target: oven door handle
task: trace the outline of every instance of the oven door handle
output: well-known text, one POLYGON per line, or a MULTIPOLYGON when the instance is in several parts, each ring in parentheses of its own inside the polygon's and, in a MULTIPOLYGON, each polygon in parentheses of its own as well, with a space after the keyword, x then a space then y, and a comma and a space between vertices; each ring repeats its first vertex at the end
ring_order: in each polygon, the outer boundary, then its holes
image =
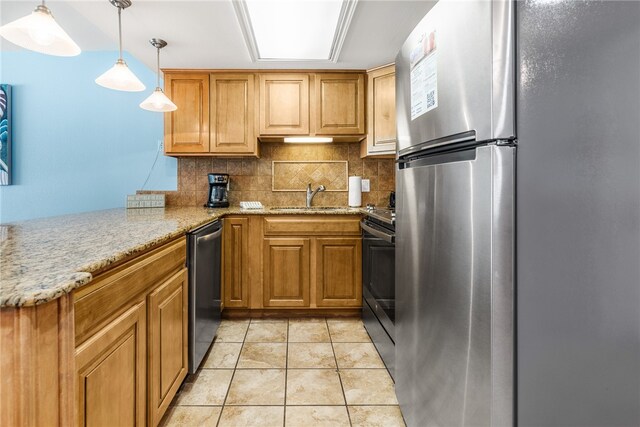
POLYGON ((389 243, 394 244, 395 242, 395 236, 391 234, 388 234, 380 230, 369 225, 365 220, 361 220, 360 224, 362 229, 376 237, 380 238, 389 243))

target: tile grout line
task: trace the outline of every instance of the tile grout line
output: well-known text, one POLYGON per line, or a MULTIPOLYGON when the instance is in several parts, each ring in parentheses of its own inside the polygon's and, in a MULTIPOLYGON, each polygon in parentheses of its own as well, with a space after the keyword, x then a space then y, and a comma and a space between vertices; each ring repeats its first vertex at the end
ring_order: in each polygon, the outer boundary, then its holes
POLYGON ((332 338, 331 333, 327 319, 325 317, 325 321, 331 345, 332 352, 334 356, 334 360, 336 364, 336 368, 339 378, 340 384, 344 399, 345 403, 345 408, 347 412, 350 427, 352 427, 352 423, 349 410, 343 383, 341 375, 340 367, 339 367, 334 347, 332 338))
MULTIPOLYGON (((240 358, 241 353, 245 343, 249 328, 251 324, 250 320, 244 335, 242 343, 233 371, 232 376, 230 380, 226 394, 222 404, 222 408, 219 415, 216 425, 218 427, 221 420, 222 416, 230 390, 237 368, 240 358)), ((215 346, 215 341, 214 344, 215 346)))
POLYGON ((287 392, 288 370, 288 358, 289 340, 290 320, 291 319, 287 318, 287 331, 286 342, 285 365, 285 378, 284 391, 283 414, 283 427, 286 427, 287 397, 287 392))

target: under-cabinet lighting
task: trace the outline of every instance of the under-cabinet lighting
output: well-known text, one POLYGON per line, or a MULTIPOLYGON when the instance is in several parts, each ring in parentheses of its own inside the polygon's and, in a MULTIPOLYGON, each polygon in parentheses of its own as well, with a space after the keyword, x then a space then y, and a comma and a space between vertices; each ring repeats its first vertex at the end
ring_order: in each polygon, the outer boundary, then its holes
POLYGON ((60 56, 75 56, 81 53, 79 46, 75 43, 55 20, 51 12, 46 6, 44 0, 40 6, 39 4, 31 14, 0 27, 0 36, 13 43, 23 48, 49 55, 60 56))
POLYGON ((309 143, 313 144, 324 143, 333 143, 333 137, 285 137, 284 140, 285 143, 309 143))
POLYGON ((356 0, 239 0, 233 2, 251 56, 253 61, 330 61, 337 62, 356 4, 356 0))

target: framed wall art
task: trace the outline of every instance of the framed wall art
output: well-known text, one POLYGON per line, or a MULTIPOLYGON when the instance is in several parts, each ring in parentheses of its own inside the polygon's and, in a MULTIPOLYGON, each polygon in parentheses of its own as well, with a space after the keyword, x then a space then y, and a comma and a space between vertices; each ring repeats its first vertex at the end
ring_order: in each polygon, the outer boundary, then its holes
POLYGON ((11 147, 12 142, 11 133, 11 86, 6 84, 0 84, 0 185, 10 185, 12 176, 11 147))

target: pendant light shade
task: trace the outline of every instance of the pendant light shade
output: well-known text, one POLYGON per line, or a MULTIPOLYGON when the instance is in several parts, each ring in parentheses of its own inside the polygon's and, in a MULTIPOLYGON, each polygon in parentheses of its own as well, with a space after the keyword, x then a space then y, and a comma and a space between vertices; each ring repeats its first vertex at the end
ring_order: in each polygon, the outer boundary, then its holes
POLYGON ((122 91, 136 92, 145 90, 145 86, 134 74, 128 67, 123 59, 118 59, 115 65, 107 71, 94 80, 99 85, 111 89, 122 91))
POLYGON ((43 1, 31 14, 0 27, 0 35, 10 42, 26 49, 49 55, 60 56, 76 56, 80 54, 81 50, 78 45, 74 42, 55 20, 51 12, 45 5, 43 1))
POLYGON ((177 106, 166 96, 160 86, 160 49, 166 46, 167 42, 161 39, 154 38, 150 40, 151 45, 157 49, 157 86, 153 93, 140 104, 141 108, 149 111, 160 112, 168 112, 177 110, 177 106))
POLYGON ((145 86, 128 67, 122 56, 122 38, 121 11, 132 4, 130 0, 110 0, 110 3, 118 9, 119 48, 119 57, 114 66, 96 79, 95 82, 99 85, 114 90, 136 92, 145 90, 145 86))
POLYGON ((177 106, 166 96, 160 87, 157 87, 151 95, 143 101, 140 105, 141 108, 149 111, 160 112, 168 112, 177 110, 177 106))

